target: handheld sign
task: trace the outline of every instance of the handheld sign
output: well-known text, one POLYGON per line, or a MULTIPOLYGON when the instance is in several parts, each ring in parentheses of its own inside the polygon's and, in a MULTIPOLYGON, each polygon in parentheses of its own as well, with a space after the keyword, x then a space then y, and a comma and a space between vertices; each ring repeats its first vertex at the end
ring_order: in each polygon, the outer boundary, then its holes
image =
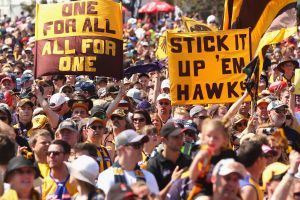
POLYGON ((122 8, 120 3, 116 3, 110 0, 87 0, 53 4, 37 4, 36 9, 36 44, 35 75, 38 77, 43 75, 58 74, 80 74, 95 75, 110 76, 118 78, 123 78, 123 73, 122 64, 123 60, 122 13, 122 8))
POLYGON ((240 30, 218 31, 208 32, 186 33, 167 33, 167 49, 169 61, 170 84, 172 104, 193 104, 222 103, 233 102, 243 95, 245 88, 244 84, 245 74, 243 74, 242 69, 245 65, 250 62, 250 44, 249 29, 244 29, 240 30))

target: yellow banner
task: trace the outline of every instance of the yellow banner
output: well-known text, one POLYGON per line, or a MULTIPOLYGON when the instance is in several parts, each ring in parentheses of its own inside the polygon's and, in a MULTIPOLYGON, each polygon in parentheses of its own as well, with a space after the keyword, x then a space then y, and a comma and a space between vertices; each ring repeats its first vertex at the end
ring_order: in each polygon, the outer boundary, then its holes
POLYGON ((206 24, 190 18, 186 17, 183 16, 182 18, 183 24, 185 28, 186 31, 188 32, 192 32, 209 31, 216 31, 217 29, 206 24))
POLYGON ((36 9, 36 32, 35 34, 36 40, 40 40, 59 37, 82 36, 103 36, 118 39, 122 39, 122 7, 120 3, 117 3, 110 0, 86 0, 84 1, 78 1, 65 3, 49 4, 37 4, 36 9))
POLYGON ((167 33, 167 49, 169 61, 169 69, 171 88, 172 105, 189 104, 226 103, 235 101, 242 96, 245 89, 244 83, 245 75, 241 70, 245 65, 250 62, 250 44, 249 29, 243 29, 241 30, 235 30, 206 32, 184 33, 167 33))

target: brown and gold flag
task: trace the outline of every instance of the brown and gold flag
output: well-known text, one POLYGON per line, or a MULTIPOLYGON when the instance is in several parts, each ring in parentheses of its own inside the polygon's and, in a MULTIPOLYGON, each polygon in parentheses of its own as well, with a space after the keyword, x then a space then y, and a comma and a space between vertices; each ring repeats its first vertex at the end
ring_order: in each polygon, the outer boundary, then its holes
POLYGON ((52 4, 37 4, 36 9, 36 26, 35 77, 54 74, 98 75, 119 78, 123 78, 123 69, 122 64, 123 60, 122 15, 122 7, 120 3, 116 3, 110 0, 85 0, 72 2, 52 4))

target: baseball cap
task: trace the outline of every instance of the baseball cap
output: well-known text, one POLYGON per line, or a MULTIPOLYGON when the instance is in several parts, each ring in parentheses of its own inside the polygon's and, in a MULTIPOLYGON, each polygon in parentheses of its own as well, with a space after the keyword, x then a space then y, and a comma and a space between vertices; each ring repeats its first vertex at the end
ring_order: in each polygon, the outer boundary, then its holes
POLYGON ((119 90, 119 86, 118 86, 111 84, 107 86, 106 89, 106 93, 109 94, 118 94, 119 90))
POLYGON ((118 148, 122 145, 126 145, 134 143, 138 143, 140 142, 144 143, 149 141, 149 137, 147 135, 139 134, 135 131, 131 129, 127 129, 129 130, 122 131, 115 139, 115 144, 117 149, 118 148))
POLYGON ((202 106, 198 105, 196 106, 194 106, 190 111, 190 117, 192 117, 202 111, 206 109, 202 106))
POLYGON ((274 156, 277 155, 277 151, 274 150, 269 146, 265 144, 262 144, 261 149, 262 149, 262 153, 263 155, 267 155, 270 154, 274 156))
POLYGON ((88 127, 95 122, 98 122, 102 124, 102 126, 105 126, 106 125, 105 121, 104 121, 101 119, 97 117, 93 117, 89 118, 89 120, 87 122, 86 127, 88 127))
POLYGON ((138 102, 137 109, 144 109, 145 110, 151 108, 151 104, 146 100, 141 101, 139 104, 138 102))
POLYGON ((68 84, 65 84, 67 85, 63 85, 60 89, 59 92, 62 93, 63 93, 64 89, 65 89, 69 88, 72 94, 74 90, 72 86, 68 84))
POLYGON ((2 47, 2 51, 6 50, 10 48, 8 45, 4 44, 2 47))
POLYGON ((19 156, 12 158, 8 163, 6 173, 5 171, 4 179, 6 183, 8 180, 9 175, 13 173, 15 170, 25 167, 35 168, 32 161, 29 160, 24 158, 23 156, 19 156))
MULTIPOLYGON (((246 175, 247 173, 245 167, 240 163, 231 158, 227 158, 229 159, 223 159, 218 162, 214 168, 212 175, 213 179, 219 175, 221 176, 225 176, 230 174, 232 173, 236 173, 238 174, 240 179, 243 179, 246 175)), ((215 182, 214 179, 213 182, 215 182)))
POLYGON ((5 77, 1 79, 1 84, 5 81, 10 81, 8 82, 12 83, 12 81, 11 77, 5 76, 7 77, 5 77))
POLYGON ((265 97, 266 98, 262 98, 257 101, 257 106, 262 103, 266 103, 269 104, 270 102, 269 98, 265 97))
POLYGON ((62 93, 57 93, 53 95, 52 95, 49 101, 49 107, 52 109, 54 109, 58 107, 69 100, 69 98, 63 95, 65 94, 62 93))
POLYGON ((270 102, 267 108, 268 111, 272 111, 270 110, 276 109, 281 107, 288 108, 288 106, 282 102, 278 100, 277 100, 270 102))
POLYGON ((106 112, 104 108, 102 107, 104 106, 99 105, 95 105, 95 107, 94 105, 90 111, 92 117, 97 117, 101 119, 106 119, 106 112))
POLYGON ((172 136, 176 136, 182 133, 182 129, 175 123, 173 122, 169 122, 167 123, 162 127, 160 131, 160 135, 164 137, 172 136))
POLYGON ((289 166, 280 162, 275 162, 267 166, 264 170, 262 175, 263 189, 266 189, 266 185, 271 181, 274 176, 278 176, 283 174, 286 173, 289 168, 289 166))
POLYGON ((107 200, 118 200, 131 199, 135 199, 137 197, 129 186, 123 183, 117 183, 119 184, 114 184, 109 190, 107 194, 107 200))
POLYGON ((162 81, 161 85, 161 89, 168 88, 170 88, 170 80, 168 79, 166 79, 162 81))
POLYGON ((97 162, 92 158, 86 155, 82 155, 70 163, 69 162, 65 162, 66 165, 69 171, 70 175, 76 179, 86 182, 92 185, 95 185, 95 181, 99 174, 99 166, 97 162))
POLYGON ((23 74, 21 77, 21 84, 22 84, 27 81, 32 80, 34 80, 33 75, 29 73, 25 73, 27 74, 23 74))
POLYGON ((83 82, 80 86, 80 87, 82 91, 95 92, 96 90, 96 89, 95 85, 91 82, 83 82))
POLYGON ((111 117, 116 116, 125 117, 126 115, 125 111, 122 109, 116 109, 116 111, 115 109, 111 115, 111 117))
POLYGON ((17 104, 17 107, 21 107, 27 103, 28 104, 32 107, 34 107, 34 105, 31 101, 30 99, 24 98, 25 99, 21 99, 17 104))
POLYGON ((39 114, 41 115, 38 115, 32 118, 32 125, 33 123, 32 129, 37 129, 42 128, 48 123, 48 119, 47 116, 43 115, 39 114))
POLYGON ((185 121, 183 125, 184 127, 184 132, 186 130, 190 130, 196 134, 197 132, 197 127, 196 122, 195 124, 192 120, 188 120, 186 121, 185 121))
POLYGON ((170 101, 171 101, 170 96, 171 95, 164 93, 162 93, 158 95, 157 100, 158 101, 163 100, 161 99, 166 99, 170 101))
POLYGON ((132 89, 129 89, 126 95, 127 96, 132 98, 136 103, 140 103, 142 100, 141 94, 142 95, 141 91, 135 88, 130 88, 132 89))
POLYGON ((70 130, 70 131, 78 133, 77 125, 76 124, 73 120, 69 119, 67 119, 65 120, 60 123, 58 128, 56 132, 60 132, 61 130, 66 129, 70 130))

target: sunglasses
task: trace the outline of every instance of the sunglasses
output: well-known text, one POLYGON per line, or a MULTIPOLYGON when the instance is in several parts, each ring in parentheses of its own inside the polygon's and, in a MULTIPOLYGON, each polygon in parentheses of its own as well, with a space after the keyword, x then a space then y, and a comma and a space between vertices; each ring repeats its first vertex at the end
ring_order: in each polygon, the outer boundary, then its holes
POLYGON ((125 146, 130 146, 135 149, 138 150, 142 148, 144 144, 142 143, 132 143, 125 146))
POLYGON ((290 115, 286 115, 286 120, 291 120, 292 118, 292 116, 290 115))
POLYGON ((97 129, 100 130, 104 128, 104 127, 100 125, 96 126, 90 126, 89 128, 93 129, 95 132, 97 129))
POLYGON ((48 151, 47 154, 47 156, 51 156, 49 155, 53 154, 53 156, 57 156, 61 154, 64 154, 64 152, 56 151, 48 151))
POLYGON ((278 114, 282 113, 285 114, 286 113, 286 109, 275 109, 275 112, 278 114))
POLYGON ((159 102, 159 103, 162 107, 163 105, 166 106, 170 105, 170 103, 168 102, 159 102))
POLYGON ((34 174, 34 169, 17 169, 16 168, 15 173, 22 175, 27 174, 31 174, 29 175, 34 174))
POLYGON ((63 90, 62 93, 72 93, 72 91, 70 90, 63 90))
POLYGON ((133 121, 136 122, 145 122, 145 118, 133 118, 133 121))
POLYGON ((203 120, 209 117, 207 116, 195 116, 195 118, 197 118, 201 120, 203 120))
POLYGON ((240 122, 236 124, 236 127, 240 127, 247 126, 247 122, 245 120, 244 122, 240 122))
POLYGON ((111 117, 111 119, 112 121, 117 120, 123 120, 124 118, 120 116, 115 116, 111 117))

